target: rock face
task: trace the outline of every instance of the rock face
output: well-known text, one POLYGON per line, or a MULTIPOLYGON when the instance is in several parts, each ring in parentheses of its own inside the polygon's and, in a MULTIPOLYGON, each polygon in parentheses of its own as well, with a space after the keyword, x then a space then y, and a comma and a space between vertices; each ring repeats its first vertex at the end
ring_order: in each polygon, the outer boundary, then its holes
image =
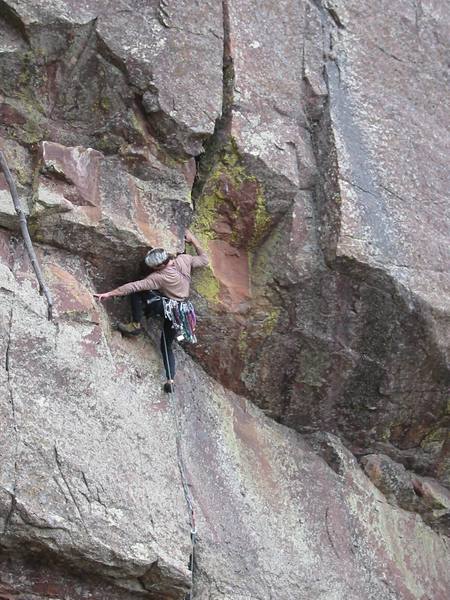
MULTIPOLYGON (((1 308, 2 346, 2 440, 3 456, 0 487, 2 530, 0 561, 0 591, 6 598, 135 598, 182 599, 189 585, 189 522, 176 459, 174 415, 167 397, 160 392, 161 360, 148 339, 127 341, 109 328, 107 314, 92 301, 93 285, 81 259, 50 247, 39 247, 39 257, 55 297, 56 321, 47 322, 45 302, 38 294, 31 270, 21 246, 2 234, 2 304, 1 308)), ((337 438, 327 438, 339 463, 323 460, 297 433, 273 422, 248 402, 221 388, 179 351, 180 371, 177 399, 181 417, 182 448, 196 512, 198 532, 194 598, 368 599, 433 598, 445 600, 449 587, 448 540, 432 532, 416 514, 391 506, 372 484, 337 438)))
POLYGON ((197 288, 209 303, 198 355, 211 373, 237 392, 249 395, 274 418, 303 432, 324 428, 344 436, 355 452, 381 451, 424 473, 433 474, 449 485, 448 399, 449 381, 449 223, 446 198, 449 181, 446 159, 450 141, 447 123, 448 99, 442 92, 442 72, 448 78, 447 60, 450 13, 435 2, 405 3, 383 2, 375 13, 360 10, 360 2, 261 2, 255 18, 253 2, 226 2, 224 114, 200 169, 200 183, 196 188, 197 228, 209 245, 214 277, 202 275, 197 288), (220 357, 209 349, 220 338, 220 357))
POLYGON ((0 175, 0 436, 0 597, 21 600, 133 599, 182 600, 191 587, 189 518, 180 478, 176 441, 178 434, 199 528, 192 598, 208 600, 370 600, 445 600, 450 594, 448 555, 449 418, 448 220, 445 198, 448 188, 448 99, 442 89, 447 67, 450 10, 433 0, 410 3, 384 2, 374 12, 355 1, 203 0, 32 2, 0 1, 0 143, 14 176, 48 285, 55 299, 55 319, 50 322, 17 231, 18 225, 4 177, 0 175), (150 245, 183 252, 183 231, 191 222, 208 249, 212 265, 194 276, 200 343, 187 354, 177 347, 179 374, 174 404, 160 392, 162 368, 156 341, 159 323, 150 323, 151 337, 127 341, 112 329, 112 320, 127 313, 122 298, 100 306, 91 295, 141 276, 140 260, 150 245))

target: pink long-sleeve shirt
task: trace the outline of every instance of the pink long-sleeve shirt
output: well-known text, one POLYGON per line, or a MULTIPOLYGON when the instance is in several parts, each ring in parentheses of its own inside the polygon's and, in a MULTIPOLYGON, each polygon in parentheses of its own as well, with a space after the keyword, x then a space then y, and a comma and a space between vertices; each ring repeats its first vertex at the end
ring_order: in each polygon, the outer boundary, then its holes
POLYGON ((159 290, 162 295, 177 300, 182 300, 189 297, 191 278, 190 274, 192 268, 206 266, 208 263, 208 256, 202 252, 199 256, 194 256, 183 254, 172 260, 163 270, 152 273, 145 278, 140 280, 128 283, 117 288, 113 292, 112 296, 121 296, 148 290, 159 290))

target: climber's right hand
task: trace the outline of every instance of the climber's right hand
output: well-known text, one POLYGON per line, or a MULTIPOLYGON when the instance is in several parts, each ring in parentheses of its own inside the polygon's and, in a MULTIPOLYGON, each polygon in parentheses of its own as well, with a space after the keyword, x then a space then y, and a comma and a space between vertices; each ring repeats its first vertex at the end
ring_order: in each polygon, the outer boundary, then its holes
POLYGON ((195 241, 195 236, 187 229, 186 228, 185 235, 185 242, 188 243, 193 243, 194 239, 195 241))

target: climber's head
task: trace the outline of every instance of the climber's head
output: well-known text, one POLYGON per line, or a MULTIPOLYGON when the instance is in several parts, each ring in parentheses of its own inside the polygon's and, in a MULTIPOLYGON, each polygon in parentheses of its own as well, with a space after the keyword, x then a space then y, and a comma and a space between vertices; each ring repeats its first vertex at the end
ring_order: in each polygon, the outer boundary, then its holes
POLYGON ((145 262, 147 266, 155 270, 159 270, 165 267, 171 259, 171 256, 162 248, 154 248, 148 252, 145 258, 145 262))

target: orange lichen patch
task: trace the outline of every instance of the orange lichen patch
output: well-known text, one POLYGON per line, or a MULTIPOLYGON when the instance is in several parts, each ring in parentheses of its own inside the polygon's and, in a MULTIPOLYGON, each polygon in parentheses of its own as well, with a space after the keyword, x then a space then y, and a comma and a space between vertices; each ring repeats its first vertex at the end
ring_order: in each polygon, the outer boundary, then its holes
POLYGON ((222 240, 211 240, 209 243, 209 251, 211 264, 214 274, 220 285, 219 299, 227 309, 233 312, 239 312, 246 309, 251 296, 249 268, 248 261, 248 255, 246 251, 232 246, 229 242, 222 240))
POLYGON ((75 313, 88 313, 92 320, 98 321, 99 317, 98 312, 92 294, 70 273, 54 263, 48 263, 45 268, 45 274, 53 293, 56 312, 59 315, 75 313))

